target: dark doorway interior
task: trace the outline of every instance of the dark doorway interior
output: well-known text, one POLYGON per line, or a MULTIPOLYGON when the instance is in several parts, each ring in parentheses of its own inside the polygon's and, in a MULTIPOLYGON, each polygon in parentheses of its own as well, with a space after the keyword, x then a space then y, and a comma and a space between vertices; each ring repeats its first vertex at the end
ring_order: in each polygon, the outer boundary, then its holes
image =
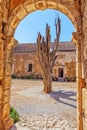
POLYGON ((58 68, 58 77, 64 78, 63 77, 63 72, 64 74, 63 69, 64 68, 58 68))

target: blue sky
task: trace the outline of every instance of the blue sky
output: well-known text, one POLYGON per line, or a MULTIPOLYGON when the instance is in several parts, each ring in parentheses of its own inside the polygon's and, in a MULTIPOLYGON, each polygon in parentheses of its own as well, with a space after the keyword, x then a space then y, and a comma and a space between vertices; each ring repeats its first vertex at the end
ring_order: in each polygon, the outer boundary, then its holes
POLYGON ((15 31, 14 37, 16 37, 14 38, 20 42, 18 43, 32 43, 36 42, 37 36, 39 31, 43 36, 45 36, 45 32, 46 24, 47 23, 49 24, 51 29, 50 28, 51 36, 51 41, 53 42, 55 38, 55 17, 56 19, 59 13, 59 16, 61 20, 61 32, 60 41, 71 41, 72 33, 73 32, 75 32, 75 29, 73 25, 67 16, 66 16, 58 11, 49 9, 42 11, 40 10, 33 12, 28 15, 20 22, 15 31))

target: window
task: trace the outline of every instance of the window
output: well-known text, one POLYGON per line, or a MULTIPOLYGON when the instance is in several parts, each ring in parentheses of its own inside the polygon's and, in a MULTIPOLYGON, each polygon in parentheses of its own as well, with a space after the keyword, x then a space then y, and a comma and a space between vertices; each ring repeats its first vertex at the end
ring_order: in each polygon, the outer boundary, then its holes
POLYGON ((32 64, 28 64, 28 72, 32 72, 32 64))

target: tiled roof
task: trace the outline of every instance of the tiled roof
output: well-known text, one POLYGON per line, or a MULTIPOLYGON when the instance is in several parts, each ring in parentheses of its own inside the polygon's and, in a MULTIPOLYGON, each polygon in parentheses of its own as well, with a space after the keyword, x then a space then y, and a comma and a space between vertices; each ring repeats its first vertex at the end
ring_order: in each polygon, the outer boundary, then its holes
POLYGON ((21 43, 23 44, 18 44, 18 46, 14 48, 14 53, 22 53, 35 52, 36 50, 36 44, 34 43, 21 43))
POLYGON ((76 51, 76 45, 74 43, 70 42, 61 42, 58 47, 58 51, 76 51))
MULTIPOLYGON (((36 51, 37 46, 36 43, 21 43, 23 44, 18 44, 18 46, 14 48, 14 53, 30 53, 28 52, 32 53, 30 52, 36 52, 36 51)), ((76 47, 74 43, 70 42, 60 42, 58 47, 58 51, 75 51, 76 49, 76 47)), ((54 45, 53 41, 51 44, 51 47, 55 46, 54 45)))

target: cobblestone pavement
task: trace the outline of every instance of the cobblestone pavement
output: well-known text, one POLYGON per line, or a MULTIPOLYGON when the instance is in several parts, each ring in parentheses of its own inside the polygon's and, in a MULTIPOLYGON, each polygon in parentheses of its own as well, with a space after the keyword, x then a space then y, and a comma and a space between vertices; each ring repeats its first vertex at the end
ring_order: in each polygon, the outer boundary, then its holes
POLYGON ((71 83, 65 82, 67 83, 61 82, 53 82, 53 91, 49 94, 43 93, 43 85, 41 81, 36 80, 14 80, 12 81, 11 98, 11 105, 14 106, 19 113, 20 115, 20 120, 18 124, 16 125, 19 127, 25 128, 29 130, 77 130, 75 129, 77 126, 77 109, 76 104, 77 106, 76 96, 77 94, 76 83, 71 83))

